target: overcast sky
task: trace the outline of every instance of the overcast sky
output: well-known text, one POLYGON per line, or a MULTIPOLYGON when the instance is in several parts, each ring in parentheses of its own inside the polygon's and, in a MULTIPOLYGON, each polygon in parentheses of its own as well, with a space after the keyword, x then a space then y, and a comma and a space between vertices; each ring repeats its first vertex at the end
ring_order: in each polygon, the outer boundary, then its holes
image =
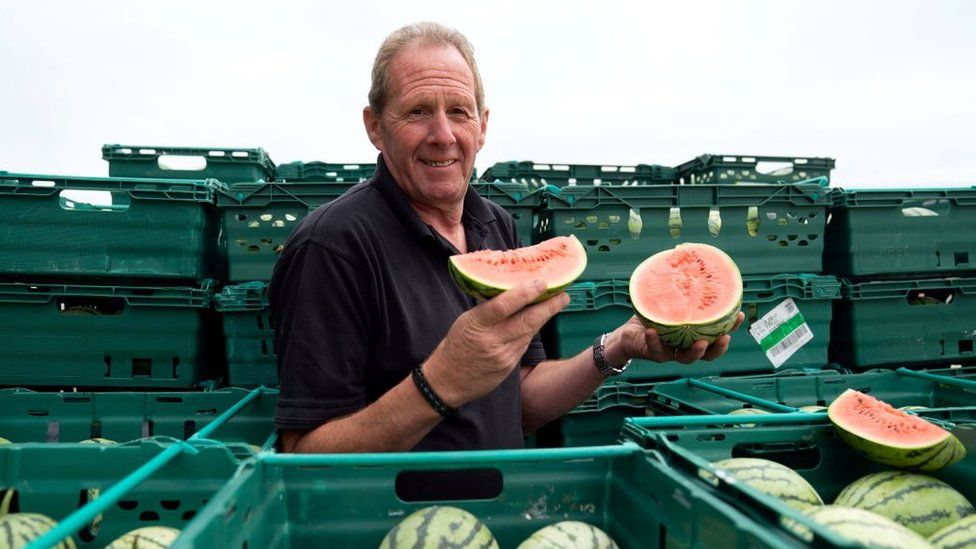
POLYGON ((605 0, 542 2, 377 2, 115 1, 109 2, 0 0, 0 170, 36 173, 107 175, 101 144, 264 147, 278 164, 291 161, 372 162, 376 156, 361 123, 373 57, 385 34, 404 24, 429 18, 458 28, 474 42, 491 111, 487 142, 477 161, 479 172, 500 160, 596 164, 678 164, 702 153, 828 156, 838 159, 833 184, 850 187, 976 185, 976 2, 734 1, 613 2, 605 0))

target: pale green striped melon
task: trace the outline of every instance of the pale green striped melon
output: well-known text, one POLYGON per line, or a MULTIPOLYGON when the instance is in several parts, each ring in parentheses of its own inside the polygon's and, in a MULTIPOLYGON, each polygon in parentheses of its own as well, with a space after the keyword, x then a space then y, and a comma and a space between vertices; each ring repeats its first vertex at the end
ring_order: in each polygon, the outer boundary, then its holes
POLYGON ((910 530, 886 518, 865 510, 835 505, 828 505, 812 509, 806 513, 811 519, 840 536, 871 548, 888 549, 931 549, 931 545, 926 540, 910 530))
POLYGON ((828 411, 828 416, 841 438, 856 451, 873 461, 896 468, 929 472, 944 468, 962 459, 966 454, 965 447, 954 435, 942 428, 926 421, 922 418, 897 409, 873 397, 848 388, 830 404, 828 411))
MULTIPOLYGON (((728 415, 764 415, 772 413, 764 409, 754 408, 740 408, 735 410, 728 412, 728 415)), ((738 424, 734 424, 734 427, 754 427, 757 425, 754 423, 742 423, 738 424)))
POLYGON ((923 537, 928 537, 940 529, 976 512, 971 503, 961 494, 946 483, 930 476, 900 471, 889 471, 866 475, 847 486, 837 497, 833 504, 867 510, 892 520, 912 530, 923 537))
POLYGON ((739 481, 764 493, 782 500, 786 504, 800 511, 805 511, 811 507, 823 505, 823 501, 813 486, 795 471, 781 464, 769 460, 754 458, 732 458, 719 461, 713 463, 714 467, 730 474, 739 481))
POLYGON ((807 413, 816 413, 823 412, 827 411, 827 407, 818 405, 809 405, 805 406, 802 406, 798 408, 799 411, 807 413))
POLYGON ((498 549, 497 543, 489 529, 476 517, 465 510, 449 506, 431 506, 419 510, 409 515, 387 533, 380 545, 380 549, 428 549, 474 547, 489 549, 498 549))
POLYGON ((584 549, 617 549, 618 545, 602 530, 590 524, 579 521, 563 521, 545 527, 537 531, 519 545, 516 549, 559 549, 563 548, 584 549))
POLYGON ((448 263, 452 279, 463 292, 476 298, 489 299, 519 284, 537 279, 545 281, 547 290, 534 302, 541 302, 561 292, 582 274, 587 264, 586 250, 575 236, 551 238, 536 245, 506 251, 484 250, 450 256, 448 263))
POLYGON ((655 330, 663 342, 677 348, 688 348, 697 340, 704 339, 710 343, 731 330, 737 319, 742 304, 742 280, 738 267, 726 253, 715 247, 705 244, 687 243, 655 254, 644 261, 635 269, 630 279, 629 292, 634 309, 644 325, 655 330))
MULTIPOLYGON (((48 516, 37 513, 14 513, 0 516, 0 548, 7 549, 20 549, 35 541, 56 526, 56 522, 48 516)), ((53 547, 59 549, 75 549, 76 545, 71 537, 67 537, 53 547)))
POLYGON ((976 549, 976 514, 972 514, 951 525, 945 527, 934 533, 928 540, 936 549, 976 549))
POLYGON ((132 530, 121 536, 108 545, 105 549, 163 549, 169 547, 179 536, 181 532, 179 529, 165 526, 150 526, 132 530))
POLYGON ((117 444, 116 441, 109 439, 97 437, 87 439, 80 442, 80 444, 103 445, 112 445, 117 444))

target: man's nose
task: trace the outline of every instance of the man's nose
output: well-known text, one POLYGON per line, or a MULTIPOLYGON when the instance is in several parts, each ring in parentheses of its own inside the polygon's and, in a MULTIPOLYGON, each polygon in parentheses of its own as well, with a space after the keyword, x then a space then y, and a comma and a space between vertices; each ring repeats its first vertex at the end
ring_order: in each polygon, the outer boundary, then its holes
POLYGON ((454 144, 455 140, 450 121, 445 111, 439 111, 431 118, 428 139, 428 143, 443 146, 448 146, 454 144))

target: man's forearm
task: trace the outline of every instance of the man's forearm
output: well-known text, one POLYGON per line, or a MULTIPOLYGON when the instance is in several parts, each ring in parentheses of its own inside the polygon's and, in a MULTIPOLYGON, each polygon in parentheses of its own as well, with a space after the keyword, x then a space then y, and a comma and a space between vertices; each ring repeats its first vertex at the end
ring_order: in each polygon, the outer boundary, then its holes
POLYGON ((598 371, 593 362, 592 349, 588 348, 577 356, 569 359, 545 361, 527 370, 523 376, 521 394, 523 432, 528 434, 568 412, 591 395, 605 381, 605 376, 598 371))
POLYGON ((409 376, 379 399, 364 409, 347 416, 333 420, 297 438, 297 444, 294 436, 283 436, 283 450, 287 452, 306 453, 337 453, 409 451, 427 435, 442 419, 424 399, 409 376))

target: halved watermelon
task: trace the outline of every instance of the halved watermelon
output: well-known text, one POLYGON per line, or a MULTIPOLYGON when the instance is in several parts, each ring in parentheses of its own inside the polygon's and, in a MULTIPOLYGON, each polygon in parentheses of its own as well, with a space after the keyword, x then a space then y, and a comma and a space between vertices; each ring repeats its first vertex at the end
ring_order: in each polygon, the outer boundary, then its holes
POLYGON ((456 284, 466 293, 474 297, 489 299, 523 282, 539 279, 545 281, 548 290, 535 302, 540 302, 561 292, 581 275, 587 264, 586 250, 575 236, 552 238, 535 245, 507 251, 485 250, 451 256, 449 260, 449 269, 456 284))
POLYGON ((689 348, 696 340, 703 339, 711 342, 731 329, 741 308, 743 290, 740 272, 733 260, 721 250, 709 245, 688 243, 653 255, 636 268, 630 279, 629 292, 634 309, 645 325, 656 330, 664 342, 678 348, 689 348))
POLYGON ((936 471, 964 458, 967 452, 961 442, 950 432, 917 416, 909 414, 871 396, 852 389, 848 389, 831 403, 828 409, 828 415, 842 439, 855 450, 872 461, 898 468, 923 471, 936 471))

